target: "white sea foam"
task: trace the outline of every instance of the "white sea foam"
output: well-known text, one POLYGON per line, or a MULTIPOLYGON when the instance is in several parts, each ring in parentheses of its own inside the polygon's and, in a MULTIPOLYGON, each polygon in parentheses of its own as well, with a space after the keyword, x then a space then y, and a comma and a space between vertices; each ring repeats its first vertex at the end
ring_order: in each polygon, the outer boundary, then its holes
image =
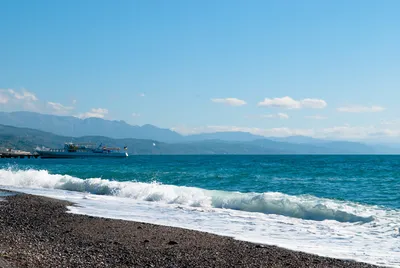
POLYGON ((122 182, 113 181, 97 178, 93 178, 84 180, 66 175, 54 175, 50 174, 45 170, 30 170, 22 171, 0 170, 0 184, 12 186, 57 189, 123 197, 144 201, 160 202, 170 204, 177 204, 195 207, 210 208, 221 208, 269 214, 274 214, 310 220, 335 220, 341 222, 368 222, 373 221, 373 217, 369 215, 358 215, 354 213, 364 214, 360 211, 357 211, 357 207, 353 207, 353 212, 347 212, 329 200, 325 200, 313 197, 299 197, 291 196, 279 193, 244 193, 236 192, 214 191, 191 187, 182 187, 170 185, 164 185, 156 183, 122 182))
POLYGON ((0 186, 29 193, 48 196, 71 201, 78 203, 80 207, 70 207, 71 212, 80 214, 139 221, 186 228, 230 236, 247 241, 271 244, 326 256, 349 259, 396 267, 400 267, 400 241, 397 229, 400 225, 400 211, 386 209, 343 201, 324 199, 311 196, 292 196, 280 193, 249 193, 214 191, 191 187, 182 187, 155 183, 121 182, 95 178, 85 180, 67 175, 50 174, 45 170, 4 170, 0 171, 0 186))

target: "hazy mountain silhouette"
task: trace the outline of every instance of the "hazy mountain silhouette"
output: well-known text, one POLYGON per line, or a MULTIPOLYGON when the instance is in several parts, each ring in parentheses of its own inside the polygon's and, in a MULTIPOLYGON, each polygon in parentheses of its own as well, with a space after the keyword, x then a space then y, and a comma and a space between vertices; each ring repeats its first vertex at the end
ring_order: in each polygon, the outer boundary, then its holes
POLYGON ((18 127, 36 129, 60 135, 73 137, 88 136, 105 136, 118 139, 123 138, 150 139, 168 142, 176 142, 182 140, 182 136, 176 132, 166 129, 162 129, 151 125, 137 126, 130 125, 123 121, 116 121, 106 120, 99 118, 92 118, 82 119, 70 116, 63 116, 49 115, 30 112, 14 112, 10 113, 0 112, 0 124, 18 127))
MULTIPOLYGON (((321 145, 303 144, 296 144, 284 142, 279 142, 266 139, 262 139, 244 142, 233 141, 211 140, 171 143, 167 143, 149 139, 135 139, 131 138, 117 139, 101 136, 95 136, 73 137, 57 135, 51 133, 33 129, 0 125, 0 147, 12 148, 30 151, 33 151, 36 146, 43 146, 53 148, 62 148, 64 142, 89 142, 111 146, 123 147, 127 145, 129 154, 160 154, 165 155, 172 154, 244 154, 312 154, 364 154, 387 153, 395 153, 395 150, 388 151, 383 147, 376 146, 372 147, 364 144, 348 142, 342 146, 335 144, 329 143, 321 145)), ((397 154, 400 151, 396 150, 397 154)))
POLYGON ((280 138, 273 137, 269 138, 244 132, 223 132, 199 134, 187 136, 183 136, 171 130, 159 128, 152 125, 134 126, 122 121, 114 121, 97 118, 80 119, 72 116, 63 116, 49 115, 30 112, 14 112, 10 113, 0 112, 0 124, 18 128, 2 127, 3 144, 12 144, 26 147, 39 145, 52 146, 56 145, 61 146, 63 142, 73 139, 82 140, 93 139, 93 142, 104 142, 121 146, 132 144, 132 153, 186 154, 267 154, 276 153, 299 154, 351 154, 398 153, 400 148, 378 145, 368 145, 356 142, 323 140, 304 136, 296 136, 280 138), (153 141, 157 141, 160 146, 153 148, 153 141), (151 147, 145 149, 143 143, 151 147))

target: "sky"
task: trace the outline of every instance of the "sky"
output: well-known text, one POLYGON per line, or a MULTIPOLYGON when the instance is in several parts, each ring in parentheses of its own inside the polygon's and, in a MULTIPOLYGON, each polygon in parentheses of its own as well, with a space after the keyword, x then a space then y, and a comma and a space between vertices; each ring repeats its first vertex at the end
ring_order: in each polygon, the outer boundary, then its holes
POLYGON ((261 1, 251 0, 187 1, 121 0, 113 1, 91 0, 48 1, 36 0, 2 0, 0 4, 0 109, 7 112, 23 110, 85 118, 96 117, 113 120, 123 120, 132 125, 151 124, 186 134, 221 131, 244 131, 266 136, 280 136, 303 135, 321 138, 379 140, 400 139, 400 15, 400 1, 342 0, 329 1, 297 0, 261 1))

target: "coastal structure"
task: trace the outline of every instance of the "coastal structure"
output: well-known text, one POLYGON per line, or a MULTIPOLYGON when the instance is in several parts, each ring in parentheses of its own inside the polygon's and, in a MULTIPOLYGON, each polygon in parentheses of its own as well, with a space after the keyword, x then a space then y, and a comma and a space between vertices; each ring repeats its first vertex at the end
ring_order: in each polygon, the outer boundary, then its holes
POLYGON ((64 148, 62 149, 38 148, 36 149, 36 153, 42 158, 86 158, 93 157, 116 158, 123 158, 128 157, 127 148, 126 146, 122 152, 119 147, 108 147, 100 145, 96 148, 95 144, 89 143, 83 144, 65 143, 64 148))
POLYGON ((4 149, 0 149, 0 158, 37 158, 40 156, 37 154, 33 154, 29 152, 20 150, 16 150, 11 148, 2 148, 4 149))

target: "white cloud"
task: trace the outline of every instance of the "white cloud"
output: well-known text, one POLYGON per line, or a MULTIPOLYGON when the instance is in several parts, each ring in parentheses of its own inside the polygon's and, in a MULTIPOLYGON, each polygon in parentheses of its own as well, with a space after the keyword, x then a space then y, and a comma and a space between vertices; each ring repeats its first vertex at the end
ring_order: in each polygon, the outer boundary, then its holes
POLYGON ((132 117, 140 117, 141 115, 142 114, 136 113, 132 113, 132 117))
POLYGON ((337 111, 342 112, 355 113, 359 113, 376 112, 381 112, 385 110, 385 108, 380 106, 365 106, 356 105, 352 106, 348 106, 342 107, 337 108, 337 111))
POLYGON ((208 126, 191 128, 182 126, 178 127, 170 128, 173 130, 184 135, 196 134, 201 133, 227 132, 247 132, 251 133, 255 135, 259 135, 267 137, 279 137, 301 135, 308 136, 312 136, 315 130, 309 129, 292 129, 284 127, 282 128, 271 128, 267 129, 259 128, 247 127, 229 126, 225 126, 208 126))
POLYGON ((374 126, 353 126, 349 125, 335 126, 327 128, 313 129, 315 128, 307 129, 303 129, 283 127, 277 128, 266 128, 246 127, 219 125, 210 125, 212 126, 194 127, 179 126, 171 129, 185 135, 204 133, 227 132, 247 132, 266 137, 283 137, 299 135, 325 139, 340 140, 360 140, 358 141, 380 138, 400 138, 400 129, 383 128, 374 126))
MULTIPOLYGON (((74 108, 73 106, 69 106, 59 103, 55 102, 39 100, 35 94, 25 89, 20 90, 10 89, 0 89, 0 104, 4 104, 3 109, 10 111, 20 111, 22 110, 27 111, 31 111, 50 114, 54 114, 65 115, 70 113, 74 108)), ((76 100, 71 103, 76 104, 76 100)))
POLYGON ((277 107, 289 109, 297 109, 301 107, 301 106, 300 102, 293 99, 287 96, 286 97, 280 98, 272 98, 274 99, 265 98, 264 101, 258 103, 258 106, 269 107, 277 107))
POLYGON ((145 97, 145 93, 140 93, 139 96, 141 97, 145 97))
POLYGON ((288 119, 289 117, 287 114, 283 113, 278 113, 277 116, 282 119, 288 119))
POLYGON ((332 138, 349 139, 358 140, 372 137, 387 136, 399 136, 400 132, 399 130, 385 129, 378 128, 374 126, 356 126, 345 125, 341 126, 336 126, 328 128, 322 129, 320 135, 327 138, 332 138))
POLYGON ((382 120, 381 123, 381 125, 396 125, 400 124, 400 120, 382 120))
POLYGON ((265 118, 273 118, 286 119, 290 118, 288 117, 290 116, 284 113, 278 113, 276 114, 271 114, 263 115, 260 117, 265 118))
POLYGON ((39 106, 40 108, 40 103, 38 104, 37 105, 38 99, 33 93, 28 91, 24 89, 20 91, 12 90, 14 89, 0 89, 0 103, 8 106, 8 108, 13 109, 33 111, 40 111, 39 106))
POLYGON ((74 109, 74 107, 69 106, 65 106, 59 103, 51 102, 47 102, 48 106, 57 114, 65 114, 74 109))
POLYGON ((245 118, 252 119, 260 119, 267 118, 271 119, 275 118, 284 119, 288 119, 289 117, 290 116, 284 113, 278 113, 276 114, 269 114, 257 115, 253 115, 245 116, 245 118))
POLYGON ((302 108, 306 108, 319 109, 325 108, 327 105, 326 101, 325 101, 321 99, 313 99, 307 98, 300 101, 301 105, 302 108))
POLYGON ((305 116, 305 118, 310 119, 318 120, 322 120, 327 119, 327 117, 319 115, 313 115, 311 116, 305 116))
POLYGON ((26 90, 22 90, 22 92, 20 93, 12 89, 8 89, 8 92, 16 99, 21 100, 34 101, 38 101, 38 98, 33 93, 26 90))
POLYGON ((77 102, 77 100, 75 98, 73 101, 72 99, 72 103, 74 106, 77 102))
POLYGON ((100 108, 94 108, 93 107, 92 112, 102 114, 108 114, 108 109, 100 108))
POLYGON ((91 111, 77 115, 77 117, 81 118, 82 119, 93 117, 98 118, 103 118, 110 112, 106 109, 100 108, 92 108, 91 111))
POLYGON ((10 99, 8 95, 0 91, 0 104, 6 104, 8 103, 10 99))
POLYGON ((264 101, 258 103, 258 106, 265 107, 273 107, 289 109, 296 109, 305 108, 320 109, 325 108, 327 105, 326 101, 325 101, 321 99, 314 99, 308 98, 301 100, 295 100, 288 96, 284 96, 286 97, 278 98, 269 99, 271 98, 265 98, 264 101))
POLYGON ((241 106, 246 104, 247 103, 243 100, 242 100, 235 98, 214 98, 210 101, 217 103, 221 103, 232 106, 241 106))
POLYGON ((0 97, 2 101, 3 104, 8 102, 11 100, 17 101, 34 102, 38 101, 38 99, 35 94, 24 89, 19 92, 15 90, 11 89, 0 89, 0 97))

